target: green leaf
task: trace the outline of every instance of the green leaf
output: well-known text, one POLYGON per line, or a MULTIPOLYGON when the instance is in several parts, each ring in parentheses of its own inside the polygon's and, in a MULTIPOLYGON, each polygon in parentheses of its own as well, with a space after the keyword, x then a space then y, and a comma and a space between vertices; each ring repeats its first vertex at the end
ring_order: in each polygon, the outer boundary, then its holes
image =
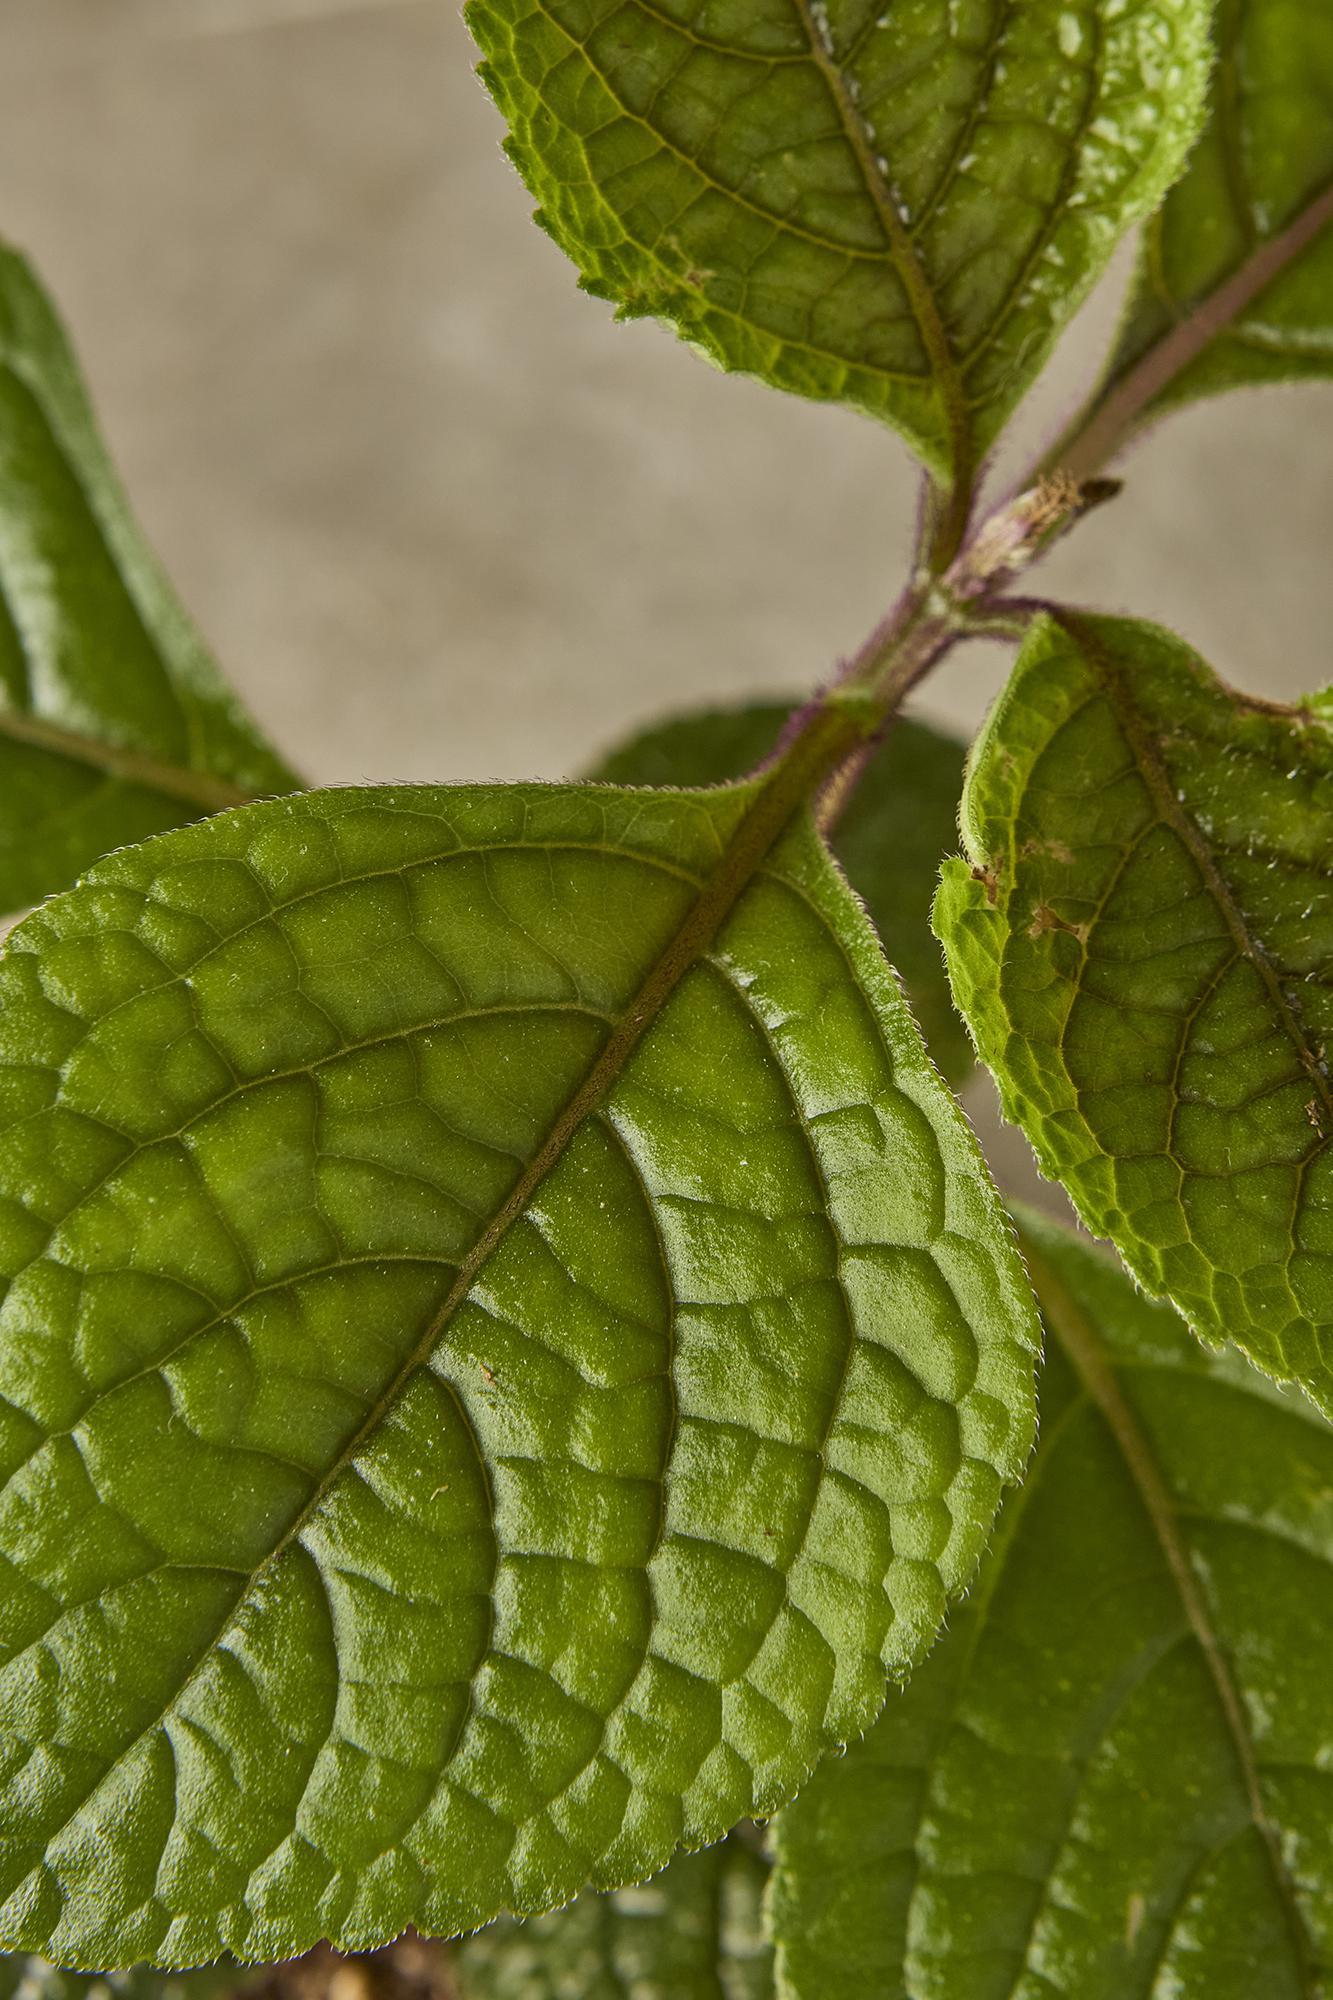
POLYGON ((1220 0, 1215 30, 1218 46, 1209 120, 1186 173, 1147 228, 1136 293, 1100 399, 1110 414, 1108 433, 1120 434, 1120 405, 1132 406, 1140 419, 1226 388, 1333 375, 1333 12, 1324 4, 1293 5, 1291 0, 1220 0))
POLYGON ((1206 1356, 1168 1309, 1148 1304, 1100 1252, 1033 1220, 1026 1243, 1048 1333, 1039 1448, 1023 1490, 1008 1502, 978 1584, 951 1630, 861 1744, 822 1768, 776 1823, 772 1919, 783 2000, 1055 2000, 1317 2000, 1333 1950, 1333 1841, 1329 1800, 1333 1696, 1326 1664, 1333 1646, 1333 1433, 1305 1402, 1275 1389, 1237 1357, 1206 1356))
POLYGON ((1285 710, 1232 693, 1174 636, 1138 622, 1077 616, 1037 624, 975 752, 962 809, 967 863, 947 863, 935 915, 961 1009, 998 1081, 1005 1113, 1027 1133, 1045 1173, 1062 1181, 1091 1230, 1112 1239, 1149 1292, 1169 1295, 1206 1339, 1232 1339, 1277 1380, 1297 1380, 1333 1414, 1333 1097, 1325 1048, 1333 1032, 1333 730, 1310 710, 1285 710))
POLYGON ((467 19, 487 58, 482 74, 511 127, 510 153, 540 206, 538 218, 579 267, 585 287, 631 314, 663 318, 716 362, 804 395, 852 404, 897 426, 936 475, 967 487, 985 451, 1037 373, 1058 329, 1104 267, 1121 232, 1154 206, 1181 167, 1202 113, 1208 64, 1208 0, 1034 0, 1002 7, 984 0, 915 0, 910 6, 838 0, 471 0, 467 19))
POLYGON ((735 1835, 718 1846, 678 1858, 652 1882, 604 1895, 586 1894, 564 1911, 520 1925, 508 1919, 456 1948, 451 1966, 463 2000, 770 2000, 773 1993, 772 1952, 764 1933, 761 1904, 769 1869, 763 1857, 735 1835))
POLYGON ((77 367, 52 308, 22 258, 0 245, 0 915, 28 906, 69 883, 101 853, 263 792, 290 790, 298 781, 261 739, 226 689, 135 527, 96 430, 77 367))
MULTIPOLYGON (((865 771, 839 819, 833 844, 854 888, 861 895, 888 954, 904 980, 908 998, 935 1062, 956 1087, 973 1068, 971 1044, 953 1007, 938 948, 929 935, 929 912, 941 860, 955 848, 957 807, 963 780, 963 746, 922 723, 900 720, 865 771)), ((740 708, 695 711, 660 723, 611 751, 591 775, 617 783, 686 786, 725 782, 754 768, 772 749, 791 712, 791 705, 772 700, 740 708)))
POLYGON ((410 1923, 441 1936, 635 1879, 784 1800, 827 1746, 861 1729, 932 1637, 1030 1443, 1034 1312, 1010 1236, 967 1126, 933 1069, 862 911, 778 782, 677 795, 584 786, 331 791, 249 807, 116 854, 14 931, 0 966, 0 1252, 10 1278, 0 1315, 0 1552, 0 1940, 73 1962, 285 1957, 319 1939, 366 1949, 410 1923))

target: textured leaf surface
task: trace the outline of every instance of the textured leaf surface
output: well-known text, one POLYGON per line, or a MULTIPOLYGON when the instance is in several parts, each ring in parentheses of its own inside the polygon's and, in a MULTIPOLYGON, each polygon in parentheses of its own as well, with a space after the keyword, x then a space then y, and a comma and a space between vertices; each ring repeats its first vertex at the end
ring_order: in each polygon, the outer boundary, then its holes
POLYGON ((451 1966, 463 2000, 773 2000, 772 1950, 765 1936, 761 1905, 769 1868, 760 1855, 734 1836, 718 1846, 678 1858, 652 1882, 602 1895, 586 1894, 564 1911, 520 1925, 509 1919, 456 1948, 451 1966))
POLYGON ((905 7, 868 0, 472 0, 468 20, 488 59, 483 74, 512 128, 511 153, 540 205, 539 219, 579 266, 586 286, 632 313, 663 317, 716 361, 803 394, 850 403, 895 423, 936 472, 965 479, 1037 371, 1057 329, 1101 269, 1122 229, 1153 206, 1179 169, 1197 128, 1208 65, 1205 0, 915 0, 905 7))
POLYGON ((1162 385, 1146 406, 1150 412, 1234 386, 1333 374, 1333 10, 1320 0, 1220 0, 1215 29, 1218 49, 1208 125, 1183 177, 1147 228, 1138 286, 1106 389, 1111 392, 1137 368, 1152 370, 1162 385))
POLYGON ((862 1743, 823 1767, 777 1822, 774 1922, 784 2000, 1315 2000, 1333 1953, 1333 1687, 1326 1668, 1333 1637, 1333 1433, 1303 1399, 1275 1389, 1237 1357, 1207 1357, 1168 1308, 1148 1304, 1100 1251, 1034 1222, 1029 1240, 1048 1336, 1041 1397, 1041 1443, 1024 1487, 1008 1504, 978 1585, 948 1633, 862 1743))
POLYGON ((76 1962, 287 1956, 321 1936, 357 1948, 413 1923, 439 1936, 631 1880, 782 1801, 828 1744, 860 1729, 932 1636, 1028 1446, 1034 1321, 1022 1272, 968 1129, 935 1074, 861 909, 799 818, 730 891, 760 808, 755 787, 689 794, 520 787, 323 793, 248 807, 111 857, 13 933, 0 966, 3 1451, 0 1707, 0 1939, 76 1962), (721 883, 732 900, 710 935, 689 928, 721 883))
POLYGON ((936 913, 960 1007, 998 1081, 1006 1114, 1024 1128, 1046 1173, 1062 1180, 1094 1233, 1111 1237, 1145 1287, 1171 1297, 1205 1337, 1232 1339, 1274 1377, 1299 1380, 1326 1411, 1333 1411, 1333 1110, 1326 1049, 1333 1030, 1333 729, 1312 710, 1280 711, 1228 691, 1177 638, 1141 623, 1084 617, 1036 626, 975 753, 965 796, 962 831, 973 864, 947 864, 936 913))
MULTIPOLYGON (((971 1046, 952 1003, 939 949, 929 934, 929 914, 941 860, 956 848, 957 809, 963 781, 963 745, 924 724, 902 719, 868 766, 839 819, 833 843, 851 882, 864 901, 890 959, 903 978, 912 1010, 924 1033, 932 1056, 951 1083, 960 1084, 973 1067, 971 1046)), ((655 726, 610 752, 593 775, 620 783, 683 786, 725 782, 752 770, 772 750, 791 709, 777 701, 682 715, 655 726)))
POLYGON ((100 854, 261 792, 289 790, 297 780, 262 741, 226 690, 134 525, 96 431, 73 357, 49 303, 21 258, 0 246, 0 916, 27 906, 69 883, 100 854))

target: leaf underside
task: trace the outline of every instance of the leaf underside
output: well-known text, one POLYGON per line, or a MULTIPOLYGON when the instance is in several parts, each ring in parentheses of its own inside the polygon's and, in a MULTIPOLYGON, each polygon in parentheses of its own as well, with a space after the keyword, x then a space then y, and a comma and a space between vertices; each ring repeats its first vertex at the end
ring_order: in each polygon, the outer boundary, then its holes
POLYGON ((680 1856, 652 1882, 600 1896, 589 1893, 558 1914, 519 1925, 509 1919, 454 1948, 450 1968, 462 2000, 643 2000, 772 2000, 772 1951, 764 1934, 761 1901, 769 1870, 765 1859, 736 1835, 725 1842, 696 1854, 680 1856))
POLYGON ((969 1131, 935 1074, 866 919, 805 821, 792 824, 705 947, 661 982, 756 790, 654 795, 600 786, 333 791, 248 807, 115 855, 13 932, 0 965, 0 1450, 8 1479, 0 1502, 0 1942, 78 1964, 282 1958, 321 1938, 366 1949, 410 1923, 441 1936, 633 1879, 783 1801, 826 1747, 860 1730, 933 1636, 1029 1446, 1034 1319, 1021 1268, 969 1131))
MULTIPOLYGON (((947 1079, 957 1088, 974 1068, 971 1045, 952 1003, 939 951, 929 932, 929 913, 941 860, 955 849, 957 807, 963 780, 964 748, 958 741, 924 724, 900 718, 861 777, 838 822, 832 843, 853 887, 863 899, 887 954, 903 979, 910 1005, 932 1056, 947 1079)), ((666 719, 610 751, 591 775, 612 783, 677 787, 722 783, 754 769, 773 750, 792 707, 775 700, 740 707, 695 711, 666 719)))
POLYGON ((102 853, 261 792, 288 791, 297 780, 260 738, 225 687, 139 535, 97 434, 74 359, 49 303, 22 258, 0 245, 0 917, 28 906, 66 885, 102 853))
POLYGON ((1285 711, 1233 694, 1173 635, 1135 622, 1077 616, 1036 626, 974 755, 962 811, 968 862, 948 863, 935 908, 958 1003, 999 1086, 1006 1114, 1025 1131, 1045 1172, 1062 1181, 1091 1230, 1111 1239, 1149 1292, 1170 1297, 1205 1338, 1234 1340, 1274 1378, 1299 1381, 1325 1412, 1333 1413, 1333 1106, 1326 1049, 1333 1032, 1333 732, 1314 710, 1285 711))
POLYGON ((510 152, 540 206, 537 217, 578 265, 585 286, 632 314, 663 318, 716 362, 804 395, 850 403, 896 425, 936 475, 965 482, 1039 368, 1058 329, 1102 269, 1123 229, 1154 206, 1181 167, 1201 115, 1208 63, 1206 0, 921 0, 908 7, 858 0, 471 0, 467 19, 487 59, 481 73, 511 127, 510 152))
POLYGON ((1330 1787, 1333 1699, 1326 1665, 1333 1642, 1333 1434, 1304 1401, 1275 1389, 1237 1357, 1206 1356, 1169 1309, 1147 1303, 1101 1253, 1034 1221, 1028 1239, 1048 1333, 1039 1448, 1023 1489, 1009 1501, 976 1588, 944 1638, 863 1741, 821 1769, 775 1824, 776 1869, 771 1910, 782 2000, 1076 2000, 1317 2000, 1333 1951, 1333 1844, 1330 1787))
POLYGON ((1333 9, 1301 0, 1219 0, 1214 29, 1219 55, 1213 72, 1208 123, 1183 176, 1147 227, 1137 288, 1105 388, 1110 391, 1138 365, 1152 367, 1168 342, 1184 342, 1197 356, 1174 372, 1165 369, 1162 389, 1147 405, 1150 413, 1232 387, 1333 375, 1333 9))

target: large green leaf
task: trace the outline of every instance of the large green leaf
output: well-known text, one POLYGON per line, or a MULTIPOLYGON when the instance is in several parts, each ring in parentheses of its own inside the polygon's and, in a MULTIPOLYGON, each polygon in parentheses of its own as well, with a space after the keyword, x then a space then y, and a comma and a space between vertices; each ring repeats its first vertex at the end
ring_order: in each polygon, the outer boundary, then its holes
POLYGON ((1232 693, 1174 636, 1134 621, 1069 616, 1037 625, 975 751, 964 800, 963 834, 970 861, 947 864, 936 910, 958 1002, 999 1085, 1006 1114, 1024 1128, 1045 1171, 1063 1182, 1091 1229, 1113 1240, 1148 1291, 1169 1295, 1206 1338, 1231 1338, 1275 1378, 1297 1380, 1333 1413, 1333 1105, 1326 1048, 1333 1031, 1333 730, 1313 709, 1285 710, 1232 693))
MULTIPOLYGON (((861 777, 838 822, 834 845, 852 884, 864 900, 889 957, 904 979, 909 1000, 933 1058, 955 1086, 973 1069, 971 1045, 951 1001, 939 949, 929 932, 929 912, 941 860, 955 848, 957 808, 963 780, 963 746, 919 722, 896 721, 889 737, 861 777)), ((790 704, 763 702, 741 708, 704 710, 674 717, 621 744, 604 758, 593 775, 617 783, 686 786, 725 782, 754 768, 772 749, 790 713, 790 704)))
POLYGON ((679 1856, 662 1874, 643 1885, 602 1895, 585 1894, 566 1910, 522 1924, 507 1920, 458 1947, 451 1964, 463 2000, 770 2000, 773 1993, 772 1952, 763 1929, 761 1902, 769 1871, 765 1859, 735 1835, 726 1842, 696 1854, 679 1856))
POLYGON ((287 791, 297 780, 261 739, 225 688, 135 526, 95 428, 74 359, 49 303, 22 258, 0 246, 0 917, 67 885, 101 853, 263 792, 287 791))
POLYGON ((1237 1357, 1205 1356, 1169 1309, 1147 1303, 1099 1251, 1033 1222, 1029 1250, 1048 1332, 1040 1446, 1023 1490, 1008 1503, 980 1581, 949 1633, 862 1743, 823 1768, 777 1821, 773 1919, 783 2000, 1317 2000, 1333 1955, 1333 1686, 1327 1668, 1333 1645, 1333 1432, 1305 1402, 1275 1389, 1237 1357))
POLYGON ((1209 121, 1184 176, 1147 227, 1137 289, 1101 399, 1108 442, 1123 434, 1122 405, 1132 408, 1134 420, 1229 387, 1333 374, 1333 10, 1324 0, 1220 0, 1215 29, 1218 45, 1209 121))
POLYGON ((1123 228, 1153 207, 1180 168, 1202 112, 1208 62, 1206 0, 919 0, 887 7, 865 0, 472 0, 467 18, 488 59, 482 73, 511 126, 510 152, 541 207, 538 218, 579 266, 586 287, 633 314, 662 317, 717 362, 805 395, 851 403, 895 424, 937 474, 967 486, 986 447, 1035 375, 1059 327, 1102 268, 1123 228))
POLYGON ((587 786, 334 791, 250 806, 115 855, 13 932, 0 965, 0 1393, 6 1485, 0 1504, 0 1941, 78 1963, 290 1955, 322 1936, 361 1949, 412 1923, 441 1935, 643 1876, 787 1796, 825 1747, 859 1730, 931 1639, 1030 1443, 1034 1316, 1020 1265, 969 1131, 932 1067, 862 910, 774 781, 675 795, 587 786))

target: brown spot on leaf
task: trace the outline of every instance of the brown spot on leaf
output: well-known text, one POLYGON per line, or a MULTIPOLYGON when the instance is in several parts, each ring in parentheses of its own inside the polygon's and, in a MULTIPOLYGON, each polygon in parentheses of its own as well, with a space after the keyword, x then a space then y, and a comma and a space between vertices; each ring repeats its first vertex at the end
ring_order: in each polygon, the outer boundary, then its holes
POLYGON ((1071 923, 1064 919, 1047 903, 1041 901, 1035 907, 1027 934, 1033 941, 1052 931, 1060 931, 1074 936, 1082 940, 1086 938, 1088 926, 1071 923))
POLYGON ((1065 842, 1054 838, 1044 839, 1033 837, 1025 841, 1020 851, 1024 858, 1048 857, 1066 865, 1073 865, 1075 858, 1073 851, 1065 842))
POLYGON ((998 895, 999 879, 997 870, 978 865, 971 868, 972 879, 982 884, 985 890, 988 903, 993 907, 996 905, 998 895))

